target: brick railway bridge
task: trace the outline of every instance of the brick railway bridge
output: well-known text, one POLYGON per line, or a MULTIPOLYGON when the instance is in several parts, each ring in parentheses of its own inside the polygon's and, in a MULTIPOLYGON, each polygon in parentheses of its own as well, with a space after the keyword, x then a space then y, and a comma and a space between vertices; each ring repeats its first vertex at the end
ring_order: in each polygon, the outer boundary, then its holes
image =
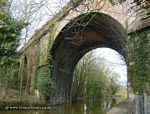
MULTIPOLYGON (((40 29, 36 31, 32 38, 28 42, 19 52, 20 54, 20 60, 21 64, 25 67, 26 76, 30 81, 27 82, 29 86, 28 89, 30 93, 34 93, 34 87, 36 84, 35 80, 38 78, 36 71, 43 69, 48 65, 52 66, 50 74, 53 81, 54 85, 51 96, 50 101, 55 104, 60 103, 65 103, 70 101, 70 93, 73 74, 74 69, 79 60, 88 52, 94 49, 102 47, 107 47, 117 51, 124 57, 128 65, 130 65, 130 62, 127 57, 130 53, 130 48, 132 48, 133 44, 129 42, 131 38, 135 39, 138 37, 132 38, 137 33, 148 38, 148 41, 150 41, 150 18, 142 13, 148 13, 146 9, 141 13, 137 13, 135 6, 137 3, 132 0, 125 0, 120 3, 112 5, 108 0, 81 0, 76 2, 71 2, 66 6, 40 29)), ((129 94, 132 93, 132 89, 130 86, 130 78, 128 74, 128 90, 129 102, 132 97, 133 96, 129 94)), ((130 103, 129 103, 129 107, 132 107, 132 98, 130 103)), ((148 65, 150 65, 150 61, 148 61, 148 65)))

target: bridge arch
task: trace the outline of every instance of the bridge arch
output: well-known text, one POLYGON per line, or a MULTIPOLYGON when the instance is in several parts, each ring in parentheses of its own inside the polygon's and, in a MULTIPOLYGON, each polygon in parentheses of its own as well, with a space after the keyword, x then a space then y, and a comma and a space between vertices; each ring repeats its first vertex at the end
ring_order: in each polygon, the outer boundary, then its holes
POLYGON ((73 74, 74 69, 79 60, 88 52, 94 49, 102 47, 107 47, 117 51, 118 52, 125 58, 125 46, 127 34, 122 24, 120 24, 117 20, 113 18, 108 15, 98 12, 92 12, 88 13, 82 14, 75 18, 70 21, 61 31, 56 38, 53 44, 51 51, 53 63, 52 79, 54 83, 54 87, 51 98, 51 102, 55 103, 65 103, 70 101, 70 92, 73 74))

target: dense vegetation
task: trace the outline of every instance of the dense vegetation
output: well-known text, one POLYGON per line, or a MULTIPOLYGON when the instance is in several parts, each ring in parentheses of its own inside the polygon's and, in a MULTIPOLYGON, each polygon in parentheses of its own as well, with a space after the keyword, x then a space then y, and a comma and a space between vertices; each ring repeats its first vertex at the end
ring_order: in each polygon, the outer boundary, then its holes
POLYGON ((128 60, 129 66, 128 64, 129 80, 131 81, 134 92, 135 93, 143 94, 145 93, 149 94, 150 80, 150 76, 149 78, 150 72, 149 67, 148 63, 149 63, 148 53, 149 51, 148 36, 146 32, 142 32, 140 33, 133 34, 129 37, 128 44, 128 60), (132 49, 131 47, 132 45, 132 49))
MULTIPOLYGON (((120 90, 120 84, 118 80, 119 76, 118 74, 113 72, 105 66, 104 65, 104 60, 105 62, 107 61, 103 58, 99 58, 95 56, 93 52, 90 52, 81 59, 76 67, 74 74, 72 92, 72 97, 73 101, 75 101, 79 99, 86 99, 97 98, 101 98, 101 100, 108 101, 106 100, 110 101, 113 100, 112 97, 115 97, 118 93, 120 90)), ((112 102, 115 103, 115 100, 112 102)))
POLYGON ((51 70, 50 66, 46 65, 48 66, 44 65, 46 66, 42 66, 42 67, 37 69, 37 78, 38 76, 37 83, 37 87, 39 91, 42 95, 42 96, 46 102, 47 101, 48 101, 50 97, 52 88, 52 81, 50 75, 51 77, 51 70))
POLYGON ((5 92, 8 86, 12 84, 12 85, 16 85, 15 88, 17 88, 18 80, 18 73, 17 73, 19 69, 17 68, 19 68, 17 60, 17 55, 16 50, 19 44, 20 38, 20 34, 22 29, 25 25, 24 21, 22 20, 18 20, 12 17, 10 12, 9 11, 9 5, 7 1, 8 0, 1 0, 0 3, 0 82, 1 80, 0 84, 2 84, 5 88, 3 92, 2 98, 3 97, 5 96, 5 92))

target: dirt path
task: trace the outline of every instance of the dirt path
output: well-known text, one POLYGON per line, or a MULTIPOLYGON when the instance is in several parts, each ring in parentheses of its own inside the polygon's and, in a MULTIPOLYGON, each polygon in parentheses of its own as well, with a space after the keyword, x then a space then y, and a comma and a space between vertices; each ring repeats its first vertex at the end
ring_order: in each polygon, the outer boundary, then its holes
POLYGON ((115 105, 117 106, 113 108, 106 114, 127 114, 127 101, 123 101, 121 102, 117 105, 115 105))

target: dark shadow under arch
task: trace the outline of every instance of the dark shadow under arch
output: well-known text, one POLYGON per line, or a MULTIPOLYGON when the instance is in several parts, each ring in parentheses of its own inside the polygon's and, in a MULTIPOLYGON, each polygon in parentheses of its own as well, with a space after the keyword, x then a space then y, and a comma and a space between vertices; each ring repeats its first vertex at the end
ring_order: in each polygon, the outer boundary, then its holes
POLYGON ((27 64, 27 56, 25 54, 24 59, 24 64, 27 64))
POLYGON ((51 98, 51 102, 55 103, 65 103, 70 101, 70 92, 73 74, 74 69, 79 60, 88 52, 94 49, 101 47, 107 47, 115 50, 118 52, 125 58, 125 49, 124 51, 126 38, 127 35, 125 30, 121 24, 118 21, 111 17, 105 14, 97 12, 90 12, 92 13, 83 14, 72 20, 66 25, 58 35, 55 40, 51 51, 53 62, 53 66, 52 79, 54 82, 54 87, 51 98))

